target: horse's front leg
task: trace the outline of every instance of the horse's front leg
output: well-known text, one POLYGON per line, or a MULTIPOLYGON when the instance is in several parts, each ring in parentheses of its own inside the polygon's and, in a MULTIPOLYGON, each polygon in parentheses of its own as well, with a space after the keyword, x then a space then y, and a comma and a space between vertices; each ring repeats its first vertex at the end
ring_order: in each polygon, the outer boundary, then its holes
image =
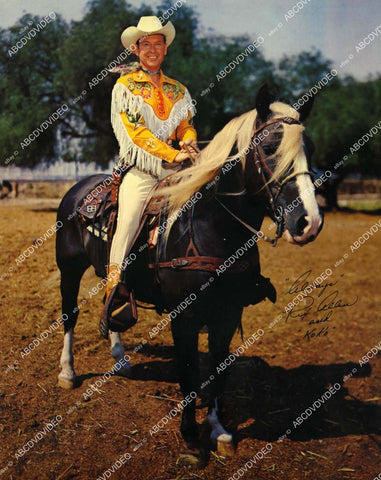
POLYGON ((61 257, 58 252, 64 251, 62 238, 59 243, 57 238, 57 262, 58 266, 61 271, 61 283, 62 307, 62 317, 64 324, 64 343, 60 360, 61 370, 58 376, 58 386, 65 388, 70 389, 75 387, 76 379, 74 368, 73 343, 74 329, 77 322, 79 310, 77 303, 79 286, 83 274, 89 266, 87 259, 81 255, 71 258, 61 257))
POLYGON ((76 379, 76 375, 74 369, 73 342, 74 329, 77 321, 79 310, 77 303, 77 297, 79 288, 80 280, 86 268, 81 266, 81 264, 78 260, 79 267, 68 260, 65 265, 63 261, 58 264, 61 270, 61 286, 60 284, 62 299, 62 316, 64 324, 64 343, 60 361, 61 371, 58 376, 58 385, 66 389, 71 389, 75 387, 76 379))
POLYGON ((66 328, 65 328, 63 349, 61 354, 60 361, 61 371, 58 376, 58 385, 63 388, 68 389, 72 389, 75 385, 76 375, 74 369, 73 344, 73 340, 74 328, 69 328, 66 332, 66 328))
POLYGON ((185 400, 185 404, 182 416, 181 433, 186 443, 189 448, 199 448, 199 436, 198 425, 195 418, 196 396, 199 391, 200 383, 198 349, 198 331, 196 318, 195 314, 191 312, 189 306, 188 309, 171 322, 171 327, 175 350, 175 356, 177 363, 180 387, 185 400))
POLYGON ((210 437, 213 445, 216 447, 219 454, 225 456, 230 456, 234 454, 235 450, 232 434, 228 433, 220 421, 220 415, 222 408, 222 396, 225 388, 227 368, 226 367, 226 362, 229 356, 229 348, 232 337, 239 324, 242 313, 242 306, 227 305, 223 302, 219 302, 223 304, 223 309, 219 309, 215 311, 213 317, 208 324, 209 336, 208 335, 210 358, 210 365, 212 384, 212 398, 209 405, 208 414, 208 419, 211 429, 211 433, 210 437))
POLYGON ((122 376, 129 377, 131 373, 131 366, 129 360, 129 356, 125 354, 125 349, 121 341, 121 338, 119 332, 110 331, 111 353, 116 362, 114 369, 115 373, 122 376))

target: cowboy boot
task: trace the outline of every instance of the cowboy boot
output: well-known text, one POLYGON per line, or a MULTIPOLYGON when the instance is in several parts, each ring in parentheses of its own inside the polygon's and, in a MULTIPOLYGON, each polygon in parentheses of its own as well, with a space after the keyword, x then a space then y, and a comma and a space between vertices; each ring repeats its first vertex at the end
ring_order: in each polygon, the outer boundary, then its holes
POLYGON ((116 264, 110 264, 108 270, 105 305, 104 306, 101 315, 99 329, 102 336, 107 339, 108 337, 108 330, 122 332, 134 325, 137 321, 137 310, 133 292, 128 290, 124 283, 120 282, 121 271, 119 266, 116 264))
POLYGON ((99 329, 102 336, 106 339, 108 339, 108 333, 109 329, 108 320, 108 314, 110 307, 111 299, 110 294, 115 288, 118 284, 120 279, 120 268, 118 264, 109 264, 108 267, 107 282, 106 289, 106 293, 104 301, 104 306, 101 313, 100 320, 99 329))
POLYGON ((119 283, 121 274, 121 270, 118 264, 117 264, 111 263, 113 264, 109 264, 108 269, 107 281, 106 290, 106 299, 105 303, 106 303, 112 289, 119 283))

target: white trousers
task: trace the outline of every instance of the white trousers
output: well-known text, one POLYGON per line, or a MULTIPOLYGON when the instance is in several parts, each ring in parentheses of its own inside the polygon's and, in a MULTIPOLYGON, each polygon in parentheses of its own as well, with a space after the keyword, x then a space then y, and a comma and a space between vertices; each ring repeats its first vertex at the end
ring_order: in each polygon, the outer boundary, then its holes
POLYGON ((110 264, 117 264, 120 268, 124 259, 128 254, 132 246, 132 242, 138 229, 141 217, 143 213, 142 208, 148 196, 159 181, 177 170, 179 164, 175 164, 174 168, 166 169, 162 168, 160 177, 156 178, 149 174, 139 171, 134 167, 125 175, 119 188, 117 226, 112 242, 110 253, 110 264))

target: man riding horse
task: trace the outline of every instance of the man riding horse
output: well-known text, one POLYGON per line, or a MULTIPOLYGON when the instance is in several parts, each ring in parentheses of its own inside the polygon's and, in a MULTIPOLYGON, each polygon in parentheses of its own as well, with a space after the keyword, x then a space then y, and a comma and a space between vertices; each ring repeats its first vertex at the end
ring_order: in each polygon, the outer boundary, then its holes
MULTIPOLYGON (((143 206, 147 198, 160 180, 181 168, 180 163, 189 158, 190 154, 197 152, 197 135, 192 123, 194 112, 193 102, 187 89, 179 82, 164 75, 161 66, 169 45, 174 41, 175 29, 170 20, 164 27, 156 16, 141 17, 137 27, 130 26, 122 33, 121 40, 125 48, 139 57, 139 63, 134 71, 120 77, 117 81, 112 92, 111 119, 113 129, 119 144, 119 166, 123 168, 127 165, 132 166, 125 175, 119 188, 117 225, 111 246, 107 278, 106 301, 101 318, 123 313, 113 305, 113 295, 119 283, 124 260, 129 252, 138 229, 143 206), (179 139, 180 150, 173 148, 171 142, 179 139)), ((123 310, 128 314, 128 303, 123 305, 123 310)))

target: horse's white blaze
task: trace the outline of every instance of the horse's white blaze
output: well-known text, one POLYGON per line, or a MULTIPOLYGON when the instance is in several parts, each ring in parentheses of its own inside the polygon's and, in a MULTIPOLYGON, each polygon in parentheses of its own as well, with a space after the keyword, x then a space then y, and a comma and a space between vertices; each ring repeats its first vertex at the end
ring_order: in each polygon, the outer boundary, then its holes
MULTIPOLYGON (((305 243, 311 236, 316 236, 319 230, 322 220, 314 193, 315 189, 311 179, 309 175, 305 174, 296 176, 296 182, 298 189, 300 199, 301 198, 304 209, 306 213, 305 219, 307 223, 305 227, 302 235, 298 236, 292 237, 288 231, 286 231, 285 239, 291 243, 299 242, 297 243, 301 244, 305 243)), ((304 171, 308 170, 307 160, 304 153, 300 152, 295 161, 294 171, 304 171)))
POLYGON ((60 360, 61 371, 58 377, 60 381, 61 380, 70 382, 74 382, 75 378, 74 363, 74 359, 72 350, 73 344, 73 329, 71 329, 64 334, 64 344, 60 360))
POLYGON ((303 201, 303 205, 307 215, 306 216, 307 225, 304 229, 303 234, 299 237, 295 237, 295 240, 299 242, 303 242, 307 240, 310 236, 316 236, 319 230, 322 220, 320 215, 318 205, 314 193, 314 188, 313 184, 309 175, 299 175, 296 180, 301 197, 303 201))

